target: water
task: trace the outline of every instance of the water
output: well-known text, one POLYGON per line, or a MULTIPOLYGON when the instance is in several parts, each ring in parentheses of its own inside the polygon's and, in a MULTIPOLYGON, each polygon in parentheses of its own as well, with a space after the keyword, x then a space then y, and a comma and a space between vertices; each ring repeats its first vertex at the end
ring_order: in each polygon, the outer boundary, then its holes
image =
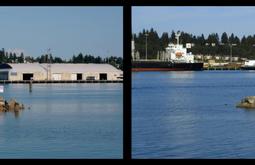
POLYGON ((133 158, 255 158, 255 110, 249 110, 239 109, 234 106, 245 96, 255 95, 255 71, 202 71, 200 72, 143 72, 133 73, 132 79, 132 154, 133 158))
POLYGON ((30 93, 28 84, 5 85, 5 90, 2 95, 8 100, 14 98, 25 105, 26 109, 19 113, 14 114, 10 112, 0 114, 0 158, 122 158, 123 148, 123 105, 122 84, 33 84, 32 93, 30 93))

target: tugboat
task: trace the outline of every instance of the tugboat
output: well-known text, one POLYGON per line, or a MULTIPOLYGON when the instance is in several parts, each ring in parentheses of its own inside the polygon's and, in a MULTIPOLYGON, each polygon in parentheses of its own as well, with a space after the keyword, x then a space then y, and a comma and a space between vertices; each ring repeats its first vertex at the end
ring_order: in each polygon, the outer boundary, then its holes
POLYGON ((174 44, 170 43, 163 54, 161 58, 162 59, 155 59, 151 60, 145 59, 140 59, 134 58, 134 41, 132 41, 132 57, 133 55, 132 62, 132 71, 199 71, 203 70, 203 63, 199 63, 194 61, 194 56, 191 52, 187 54, 187 48, 184 48, 182 44, 179 44, 179 41, 180 33, 176 33, 178 34, 175 34, 177 40, 177 44, 174 44))

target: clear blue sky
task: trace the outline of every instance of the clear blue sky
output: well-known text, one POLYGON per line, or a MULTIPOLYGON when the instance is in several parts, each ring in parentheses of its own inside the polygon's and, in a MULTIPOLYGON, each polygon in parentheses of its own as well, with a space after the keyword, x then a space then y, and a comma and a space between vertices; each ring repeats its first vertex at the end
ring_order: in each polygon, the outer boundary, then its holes
POLYGON ((53 55, 69 59, 74 54, 78 54, 79 52, 102 56, 103 57, 111 55, 123 57, 123 12, 122 7, 0 7, 0 48, 11 49, 24 50, 25 54, 37 57, 46 52, 49 47, 53 55))
POLYGON ((202 33, 207 37, 211 33, 217 33, 221 36, 222 32, 227 32, 230 36, 231 32, 240 37, 244 35, 255 35, 255 7, 221 7, 217 6, 213 7, 205 7, 201 6, 193 7, 179 7, 175 6, 171 7, 159 7, 150 6, 146 7, 132 7, 132 32, 135 33, 141 32, 143 28, 148 29, 152 27, 159 32, 159 36, 164 32, 171 32, 172 30, 176 31, 179 30, 194 34, 195 35, 201 35, 202 33))

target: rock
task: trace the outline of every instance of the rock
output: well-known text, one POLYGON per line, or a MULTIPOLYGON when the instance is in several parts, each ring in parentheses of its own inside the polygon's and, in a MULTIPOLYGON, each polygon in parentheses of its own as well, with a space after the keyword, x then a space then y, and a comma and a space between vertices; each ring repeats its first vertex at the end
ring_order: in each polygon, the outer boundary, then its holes
POLYGON ((16 100, 12 99, 8 102, 8 110, 10 111, 14 111, 17 104, 16 100))
POLYGON ((245 97, 245 98, 240 101, 242 102, 240 102, 235 106, 238 108, 254 108, 255 110, 255 96, 249 96, 245 97))
POLYGON ((0 112, 5 112, 10 111, 17 112, 24 109, 24 105, 19 103, 14 99, 11 99, 9 102, 5 101, 3 97, 1 95, 0 97, 0 112))
POLYGON ((2 96, 0 96, 0 104, 1 108, 3 106, 5 106, 5 102, 2 96))
POLYGON ((7 103, 8 111, 18 111, 24 109, 24 105, 23 104, 19 104, 16 100, 12 99, 7 103))
POLYGON ((5 106, 1 105, 0 106, 0 112, 5 112, 5 106))

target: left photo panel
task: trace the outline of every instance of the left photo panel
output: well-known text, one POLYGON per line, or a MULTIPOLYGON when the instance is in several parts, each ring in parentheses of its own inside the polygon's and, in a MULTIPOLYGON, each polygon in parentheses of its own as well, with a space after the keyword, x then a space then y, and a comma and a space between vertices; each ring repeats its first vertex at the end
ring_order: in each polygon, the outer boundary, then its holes
POLYGON ((123 6, 94 6, 72 7, 32 7, 0 7, 0 20, 2 21, 0 33, 1 38, 0 45, 0 159, 31 158, 68 158, 91 159, 102 159, 107 158, 123 159, 123 6))

